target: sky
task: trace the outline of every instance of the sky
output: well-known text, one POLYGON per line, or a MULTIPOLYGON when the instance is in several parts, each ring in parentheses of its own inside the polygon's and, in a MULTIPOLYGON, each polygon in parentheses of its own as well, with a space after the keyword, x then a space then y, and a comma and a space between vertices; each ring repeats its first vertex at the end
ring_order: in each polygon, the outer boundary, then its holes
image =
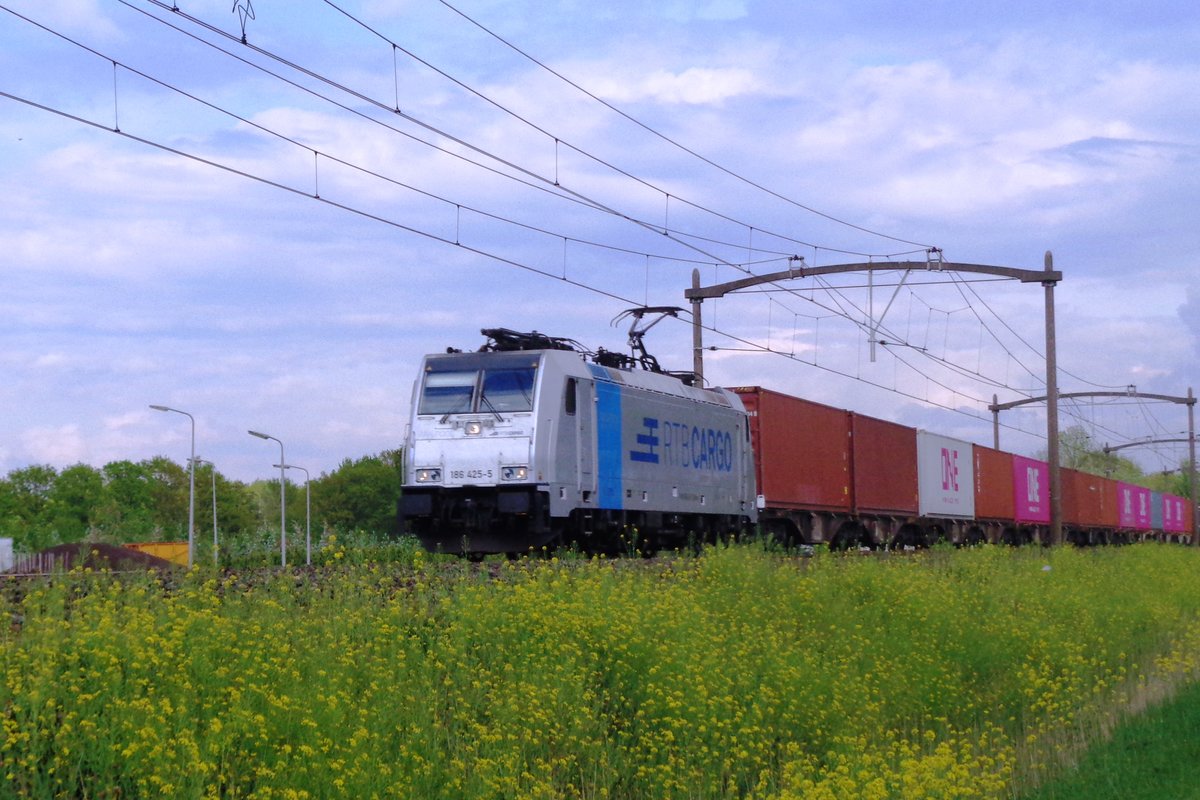
MULTIPOLYGON (((318 475, 352 459, 401 446, 421 355, 482 345, 481 328, 502 327, 572 338, 593 349, 626 350, 627 323, 613 320, 633 305, 682 307, 645 335, 648 347, 668 369, 691 369, 691 313, 683 295, 697 269, 703 286, 804 266, 946 262, 1043 270, 1047 250, 1064 279, 1053 290, 1060 391, 1185 395, 1200 385, 1200 11, 1193 2, 998 3, 753 0, 538 0, 176 0, 0 0, 0 475, 34 463, 62 467, 164 455, 182 464, 190 454, 190 420, 148 408, 162 404, 194 416, 196 452, 232 479, 271 478, 280 445, 247 435, 261 430, 283 442, 286 460, 318 475)), ((989 405, 1045 395, 1045 288, 977 273, 894 269, 777 282, 703 303, 705 378, 710 385, 758 385, 982 444, 993 443, 989 405)), ((1185 405, 1129 397, 1064 400, 1060 426, 1081 425, 1099 445, 1186 437, 1185 405)), ((1001 448, 1028 455, 1045 450, 1044 403, 1001 413, 1001 448)), ((1187 447, 1163 442, 1122 451, 1148 471, 1178 467, 1187 447)))

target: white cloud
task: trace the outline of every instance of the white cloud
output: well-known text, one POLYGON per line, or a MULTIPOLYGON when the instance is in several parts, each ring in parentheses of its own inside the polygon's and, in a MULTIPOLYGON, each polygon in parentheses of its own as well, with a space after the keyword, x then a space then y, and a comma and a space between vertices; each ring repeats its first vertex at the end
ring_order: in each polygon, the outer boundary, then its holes
POLYGON ((44 463, 54 465, 68 465, 81 462, 87 463, 91 454, 87 441, 78 424, 71 423, 58 426, 38 427, 26 430, 20 434, 22 456, 30 463, 44 463))
POLYGON ((657 70, 629 82, 627 74, 623 80, 602 81, 595 89, 596 93, 616 103, 637 102, 650 102, 666 104, 718 105, 727 101, 756 91, 758 84, 756 77, 750 70, 738 67, 690 67, 679 71, 657 70))

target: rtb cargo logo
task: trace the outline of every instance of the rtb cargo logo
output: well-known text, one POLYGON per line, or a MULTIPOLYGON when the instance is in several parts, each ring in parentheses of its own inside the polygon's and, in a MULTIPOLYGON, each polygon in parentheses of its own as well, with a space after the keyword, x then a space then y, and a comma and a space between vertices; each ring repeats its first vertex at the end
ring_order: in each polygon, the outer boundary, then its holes
POLYGON ((655 464, 709 471, 732 472, 734 459, 732 435, 728 432, 681 423, 643 417, 643 431, 635 435, 638 448, 629 451, 630 461, 655 464))

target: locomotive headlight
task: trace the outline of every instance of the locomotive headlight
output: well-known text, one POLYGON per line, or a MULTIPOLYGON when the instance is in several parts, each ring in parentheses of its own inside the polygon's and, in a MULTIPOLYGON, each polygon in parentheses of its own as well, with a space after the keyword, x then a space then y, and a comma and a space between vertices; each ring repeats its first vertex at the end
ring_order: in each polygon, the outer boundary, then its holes
POLYGON ((506 481, 523 481, 527 479, 529 469, 525 466, 510 466, 502 468, 501 473, 502 479, 506 481))
POLYGON ((471 421, 466 423, 465 430, 466 435, 480 435, 482 428, 482 424, 478 421, 471 421))
POLYGON ((441 482, 441 469, 435 468, 416 469, 416 478, 417 482, 441 482))

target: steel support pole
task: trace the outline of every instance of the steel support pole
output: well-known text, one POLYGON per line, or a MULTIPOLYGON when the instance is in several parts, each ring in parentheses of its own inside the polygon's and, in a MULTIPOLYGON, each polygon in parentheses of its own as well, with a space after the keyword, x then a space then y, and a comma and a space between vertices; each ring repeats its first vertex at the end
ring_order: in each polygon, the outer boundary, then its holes
POLYGON ((219 567, 218 548, 218 509, 217 505, 215 464, 210 464, 211 469, 212 487, 213 521, 213 555, 214 567, 219 567))
POLYGON ((1200 546, 1200 505, 1196 493, 1196 444, 1194 416, 1195 399, 1192 388, 1189 387, 1187 396, 1188 402, 1188 425, 1189 469, 1188 489, 1193 519, 1192 530, 1192 546, 1200 546))
POLYGON ((286 498, 285 494, 286 482, 284 473, 286 462, 283 442, 276 437, 261 432, 250 430, 248 434, 262 439, 276 441, 280 447, 280 489, 281 523, 280 550, 281 556, 281 568, 286 568, 286 498))
MULTIPOLYGON (((695 386, 704 388, 702 331, 701 316, 701 298, 693 297, 691 301, 692 313, 693 355, 693 370, 695 377, 695 386)), ((697 293, 700 288, 700 274, 698 268, 694 268, 692 275, 692 290, 697 293)))
POLYGON ((188 530, 188 568, 192 569, 194 558, 194 518, 195 496, 195 420, 193 415, 188 412, 158 404, 150 404, 150 408, 157 411, 179 413, 189 418, 191 430, 191 452, 189 462, 189 507, 188 530))
POLYGON ((993 448, 999 450, 1000 446, 999 439, 999 422, 998 395, 994 393, 992 406, 993 420, 993 448))
MULTIPOLYGON (((1063 543, 1059 436, 1058 423, 1058 398, 1054 294, 1055 280, 1043 281, 1045 297, 1046 375, 1047 397, 1047 446, 1049 467, 1051 524, 1050 531, 1050 543, 1057 546, 1063 543)), ((1044 258, 1044 268, 1047 273, 1053 273, 1053 259, 1051 251, 1046 251, 1044 258)))
POLYGON ((189 508, 188 531, 188 567, 190 571, 194 564, 195 532, 195 469, 196 465, 195 446, 195 426, 194 417, 188 413, 191 424, 191 458, 189 464, 189 508))

